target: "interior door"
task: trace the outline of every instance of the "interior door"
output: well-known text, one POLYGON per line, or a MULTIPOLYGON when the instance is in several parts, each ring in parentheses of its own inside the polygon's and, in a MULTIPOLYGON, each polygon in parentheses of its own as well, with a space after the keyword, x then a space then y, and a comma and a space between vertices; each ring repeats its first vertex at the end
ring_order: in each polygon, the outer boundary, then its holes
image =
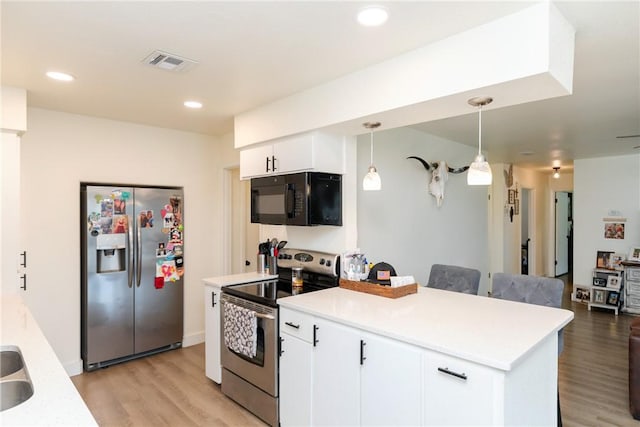
POLYGON ((556 192, 555 197, 555 263, 555 273, 556 277, 568 273, 569 263, 569 247, 570 229, 571 225, 570 220, 570 198, 568 192, 556 192))

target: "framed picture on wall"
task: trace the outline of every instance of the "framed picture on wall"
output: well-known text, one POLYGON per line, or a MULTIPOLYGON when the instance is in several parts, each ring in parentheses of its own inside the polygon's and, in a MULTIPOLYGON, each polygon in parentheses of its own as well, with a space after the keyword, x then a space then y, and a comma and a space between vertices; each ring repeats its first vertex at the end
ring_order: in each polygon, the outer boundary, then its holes
POLYGON ((520 207, 520 203, 519 199, 514 199, 514 213, 515 215, 519 215, 520 207))
POLYGON ((515 190, 508 189, 508 204, 514 204, 515 200, 515 190))

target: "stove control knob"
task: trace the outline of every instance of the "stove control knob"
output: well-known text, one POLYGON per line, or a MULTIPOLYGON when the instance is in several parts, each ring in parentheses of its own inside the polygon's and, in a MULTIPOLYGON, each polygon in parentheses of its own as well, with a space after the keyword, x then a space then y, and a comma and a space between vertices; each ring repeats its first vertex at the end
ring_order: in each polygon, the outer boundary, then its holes
POLYGON ((321 265, 324 265, 325 264, 325 260, 326 259, 322 258, 319 260, 319 264, 321 265))
POLYGON ((326 260, 325 265, 327 266, 325 267, 329 267, 331 266, 331 262, 330 260, 326 260))
POLYGON ((288 254, 286 256, 287 259, 292 259, 292 255, 288 254))

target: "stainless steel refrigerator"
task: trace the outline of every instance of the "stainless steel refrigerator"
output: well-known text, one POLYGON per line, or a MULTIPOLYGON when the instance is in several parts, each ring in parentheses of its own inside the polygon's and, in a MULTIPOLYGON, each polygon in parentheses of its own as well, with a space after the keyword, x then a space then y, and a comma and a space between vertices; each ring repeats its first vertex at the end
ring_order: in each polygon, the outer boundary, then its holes
POLYGON ((183 339, 183 290, 184 256, 183 191, 179 188, 135 187, 81 184, 82 291, 82 340, 81 347, 84 370, 91 370, 161 351, 180 347, 183 339))

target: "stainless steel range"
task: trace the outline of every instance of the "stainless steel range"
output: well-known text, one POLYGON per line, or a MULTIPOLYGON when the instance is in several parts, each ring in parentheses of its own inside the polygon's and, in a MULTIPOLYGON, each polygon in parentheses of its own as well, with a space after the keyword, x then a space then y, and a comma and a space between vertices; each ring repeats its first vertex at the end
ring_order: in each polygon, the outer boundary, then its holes
POLYGON ((286 248, 281 250, 278 257, 279 280, 261 281, 224 287, 222 291, 221 332, 222 392, 271 425, 277 426, 279 421, 278 412, 278 346, 279 340, 277 299, 301 293, 311 292, 338 286, 339 272, 339 255, 325 252, 286 248), (296 267, 302 267, 303 286, 292 286, 292 269, 296 267), (238 350, 237 335, 242 336, 241 350, 238 350), (230 336, 232 330, 236 332, 236 336, 230 336))

